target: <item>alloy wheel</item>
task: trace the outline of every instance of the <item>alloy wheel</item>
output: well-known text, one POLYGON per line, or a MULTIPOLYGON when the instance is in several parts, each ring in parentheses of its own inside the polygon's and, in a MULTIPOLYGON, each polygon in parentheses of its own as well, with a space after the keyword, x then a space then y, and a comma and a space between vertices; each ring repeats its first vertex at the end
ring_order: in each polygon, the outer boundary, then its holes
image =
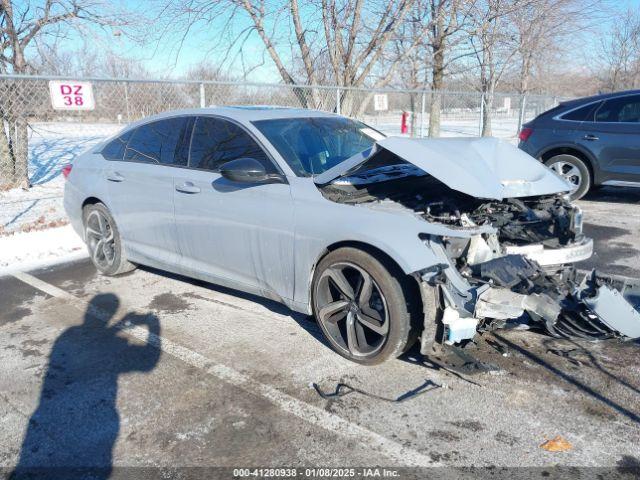
POLYGON ((323 271, 318 281, 315 294, 317 316, 325 331, 336 346, 351 356, 366 357, 373 356, 382 349, 389 332, 389 315, 386 301, 379 287, 369 273, 357 265, 346 262, 340 262, 332 265, 323 271))
POLYGON ((101 212, 97 210, 92 210, 86 218, 85 234, 86 240, 91 257, 95 264, 104 269, 112 267, 115 261, 115 239, 113 229, 107 217, 101 212))
POLYGON ((573 189, 574 191, 579 188, 582 183, 582 174, 578 168, 574 165, 570 163, 562 161, 558 161, 548 166, 555 171, 555 172, 573 185, 573 189))

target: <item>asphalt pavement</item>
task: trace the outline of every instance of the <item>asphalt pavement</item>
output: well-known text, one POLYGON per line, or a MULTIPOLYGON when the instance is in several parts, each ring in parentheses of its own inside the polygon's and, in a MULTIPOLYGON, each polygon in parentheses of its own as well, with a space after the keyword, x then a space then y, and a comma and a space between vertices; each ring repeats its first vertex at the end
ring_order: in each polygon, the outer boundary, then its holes
MULTIPOLYGON (((374 367, 358 366, 331 352, 314 320, 268 300, 142 267, 119 278, 103 277, 85 260, 0 279, 0 464, 5 475, 15 466, 103 466, 106 478, 121 467, 311 467, 316 466, 539 467, 566 466, 610 468, 619 472, 640 465, 640 346, 633 343, 570 343, 529 331, 500 331, 482 336, 471 355, 495 369, 481 373, 448 371, 423 360, 415 349, 400 359, 374 367), (540 445, 558 436, 569 442, 562 452, 547 451, 540 445)), ((603 189, 580 202, 586 216, 585 232, 595 238, 597 255, 580 267, 640 278, 640 191, 603 189)))

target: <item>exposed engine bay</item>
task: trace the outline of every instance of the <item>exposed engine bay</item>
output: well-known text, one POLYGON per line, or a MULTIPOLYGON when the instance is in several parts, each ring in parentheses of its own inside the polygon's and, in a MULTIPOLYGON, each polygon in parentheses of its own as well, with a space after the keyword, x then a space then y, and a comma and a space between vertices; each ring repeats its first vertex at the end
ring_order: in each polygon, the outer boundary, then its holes
POLYGON ((434 304, 436 312, 435 317, 425 307, 425 330, 422 336, 423 350, 433 337, 441 343, 458 344, 470 340, 478 331, 509 327, 538 327, 557 337, 597 340, 612 338, 640 338, 640 281, 609 277, 596 272, 580 273, 573 264, 591 257, 594 242, 582 234, 582 212, 561 193, 499 200, 475 197, 448 187, 443 182, 388 152, 381 151, 365 165, 330 183, 319 187, 325 197, 335 202, 377 208, 394 205, 409 210, 426 222, 445 225, 458 230, 488 227, 487 232, 464 236, 424 235, 423 242, 434 251, 440 252, 445 260, 434 269, 420 273, 419 281, 434 288, 421 288, 424 304, 434 304))

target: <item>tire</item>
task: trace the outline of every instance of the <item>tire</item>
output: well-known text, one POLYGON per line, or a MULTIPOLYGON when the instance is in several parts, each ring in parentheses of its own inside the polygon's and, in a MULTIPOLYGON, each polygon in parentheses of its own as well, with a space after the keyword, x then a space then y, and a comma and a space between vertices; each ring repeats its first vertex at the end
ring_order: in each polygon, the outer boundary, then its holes
POLYGON ((97 203, 86 206, 83 210, 83 216, 84 234, 91 261, 101 274, 109 276, 114 276, 134 270, 136 266, 129 262, 125 257, 121 238, 114 219, 104 204, 97 203))
POLYGON ((416 287, 411 284, 413 280, 406 276, 391 262, 381 260, 360 249, 343 247, 329 253, 318 264, 312 285, 312 305, 314 315, 332 349, 344 357, 357 363, 368 365, 378 364, 397 357, 410 348, 416 339, 419 301, 416 300, 416 287))
POLYGON ((575 185, 575 190, 570 195, 571 200, 577 200, 585 196, 591 187, 592 182, 591 173, 586 163, 578 157, 567 154, 561 154, 552 157, 544 162, 544 164, 575 185))

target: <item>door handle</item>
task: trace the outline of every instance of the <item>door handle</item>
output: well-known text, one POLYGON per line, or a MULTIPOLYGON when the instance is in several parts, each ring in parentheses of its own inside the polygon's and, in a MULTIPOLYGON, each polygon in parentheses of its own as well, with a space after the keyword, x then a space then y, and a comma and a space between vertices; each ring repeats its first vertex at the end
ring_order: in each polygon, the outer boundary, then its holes
POLYGON ((595 141, 600 140, 598 139, 600 138, 595 135, 591 134, 587 134, 582 137, 586 140, 591 141, 595 141))
POLYGON ((191 182, 185 182, 184 184, 175 186, 175 189, 180 192, 190 194, 195 194, 200 192, 201 190, 200 188, 196 186, 191 182))
POLYGON ((107 180, 114 182, 120 182, 124 181, 124 176, 117 172, 108 172, 106 176, 107 180))

